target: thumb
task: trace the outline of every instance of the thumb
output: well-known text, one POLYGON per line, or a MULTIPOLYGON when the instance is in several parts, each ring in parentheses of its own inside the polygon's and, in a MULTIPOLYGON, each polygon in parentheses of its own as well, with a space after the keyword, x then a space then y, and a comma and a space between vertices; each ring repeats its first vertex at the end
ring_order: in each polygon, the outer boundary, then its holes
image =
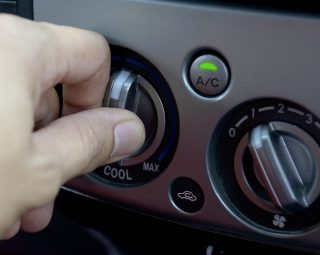
POLYGON ((35 153, 39 154, 50 162, 54 166, 55 170, 61 172, 61 181, 63 183, 74 177, 88 172, 104 164, 110 163, 121 159, 133 153, 139 149, 144 142, 145 136, 143 123, 133 113, 121 109, 99 108, 97 109, 87 110, 60 118, 44 128, 39 130, 33 134, 33 140, 35 147, 35 153))

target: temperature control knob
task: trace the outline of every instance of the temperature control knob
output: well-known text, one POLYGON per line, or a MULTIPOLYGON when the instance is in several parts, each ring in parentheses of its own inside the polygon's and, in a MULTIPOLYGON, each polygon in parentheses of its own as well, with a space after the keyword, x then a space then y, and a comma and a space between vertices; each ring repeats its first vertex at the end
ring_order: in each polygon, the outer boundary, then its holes
POLYGON ((126 188, 142 185, 158 177, 164 172, 171 161, 174 155, 179 135, 179 120, 177 108, 174 98, 169 85, 161 73, 155 66, 142 56, 131 50, 121 47, 115 46, 111 46, 112 57, 111 64, 111 74, 103 102, 103 106, 108 107, 126 109, 135 113, 142 121, 145 127, 146 133, 146 138, 142 147, 135 154, 120 161, 97 168, 91 175, 94 180, 102 184, 120 186, 126 188))
POLYGON ((103 105, 109 107, 126 109, 135 113, 138 115, 144 124, 146 132, 146 136, 145 143, 138 152, 129 159, 127 159, 120 164, 124 165, 132 165, 138 162, 142 162, 152 155, 159 146, 164 135, 165 123, 165 115, 162 103, 156 91, 148 81, 140 75, 138 75, 129 70, 123 69, 113 73, 105 95, 103 105))

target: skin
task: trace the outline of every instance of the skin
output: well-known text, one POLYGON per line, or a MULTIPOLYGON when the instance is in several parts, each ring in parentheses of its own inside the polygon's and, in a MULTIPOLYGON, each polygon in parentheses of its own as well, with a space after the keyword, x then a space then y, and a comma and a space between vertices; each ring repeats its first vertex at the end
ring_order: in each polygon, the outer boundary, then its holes
POLYGON ((143 124, 134 114, 125 110, 100 107, 109 76, 110 64, 110 52, 107 41, 99 34, 79 29, 31 21, 8 15, 0 15, 0 67, 0 132, 0 239, 7 239, 13 236, 21 229, 28 232, 35 232, 43 229, 49 223, 52 214, 53 202, 63 184, 76 176, 90 172, 98 166, 116 161, 136 151, 143 143, 145 136, 143 124), (59 83, 63 84, 62 116, 59 116, 59 102, 54 86, 59 83))

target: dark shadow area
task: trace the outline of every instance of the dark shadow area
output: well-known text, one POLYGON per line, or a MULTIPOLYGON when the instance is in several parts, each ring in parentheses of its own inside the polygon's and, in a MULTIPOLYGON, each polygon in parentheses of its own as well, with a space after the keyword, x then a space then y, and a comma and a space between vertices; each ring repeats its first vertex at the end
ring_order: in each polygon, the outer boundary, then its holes
POLYGON ((56 202, 56 209, 50 225, 42 232, 34 234, 20 233, 13 239, 0 242, 0 255, 35 255, 39 254, 54 255, 92 254, 127 255, 161 255, 165 254, 196 255, 238 254, 241 250, 247 254, 254 254, 265 255, 270 254, 293 255, 309 254, 298 251, 256 243, 227 236, 215 234, 162 220, 113 206, 62 190, 56 202), (206 252, 211 249, 211 253, 206 252))

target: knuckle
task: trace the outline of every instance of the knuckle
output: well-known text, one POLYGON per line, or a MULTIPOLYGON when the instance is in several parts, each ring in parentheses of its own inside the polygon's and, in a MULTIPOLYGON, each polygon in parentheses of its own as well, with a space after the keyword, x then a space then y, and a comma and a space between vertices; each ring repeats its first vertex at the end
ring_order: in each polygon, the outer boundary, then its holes
POLYGON ((0 28, 1 26, 0 41, 1 45, 0 50, 4 53, 8 52, 12 55, 18 56, 15 64, 19 66, 19 62, 20 63, 30 68, 34 66, 34 57, 43 55, 43 50, 50 40, 48 31, 42 28, 42 26, 37 23, 13 15, 5 14, 0 14, 0 28))
POLYGON ((98 33, 91 31, 86 31, 89 32, 93 37, 93 38, 96 42, 100 43, 99 47, 98 47, 100 52, 103 53, 105 57, 110 58, 111 55, 110 50, 109 44, 106 38, 102 35, 98 33))
POLYGON ((90 159, 91 158, 96 158, 99 153, 103 148, 103 144, 102 140, 95 127, 92 126, 92 124, 88 123, 85 125, 77 125, 78 130, 82 148, 84 150, 88 150, 90 159))
POLYGON ((100 63, 100 66, 99 71, 104 70, 106 70, 110 68, 111 58, 111 52, 109 44, 106 38, 102 35, 98 33, 90 31, 92 40, 90 40, 92 44, 96 47, 93 48, 97 51, 96 52, 95 56, 99 58, 98 59, 97 63, 100 63))
POLYGON ((101 35, 99 35, 103 38, 104 50, 104 54, 106 58, 106 62, 108 63, 111 62, 111 52, 109 44, 107 40, 101 35))
POLYGON ((50 178, 48 175, 41 180, 41 181, 37 183, 38 187, 36 188, 36 192, 35 196, 36 198, 34 202, 36 203, 34 207, 40 207, 44 205, 49 203, 55 199, 59 191, 60 187, 60 185, 56 178, 52 176, 52 174, 51 174, 50 178))
POLYGON ((29 180, 27 183, 32 189, 30 193, 31 203, 31 207, 37 207, 42 206, 54 200, 58 193, 61 185, 61 178, 60 173, 58 170, 58 165, 53 160, 49 160, 48 158, 44 159, 38 155, 28 167, 29 171, 27 171, 29 180))
POLYGON ((101 155, 108 155, 109 151, 107 151, 106 145, 105 147, 104 139, 102 139, 101 134, 105 133, 98 130, 100 128, 92 125, 89 121, 84 124, 77 124, 77 128, 79 136, 80 146, 80 150, 86 152, 85 160, 86 160, 84 169, 85 171, 89 170, 93 170, 89 168, 98 166, 103 160, 101 155))
POLYGON ((21 19, 15 16, 7 14, 0 14, 0 24, 3 30, 2 29, 2 33, 13 34, 18 34, 19 30, 19 29, 21 26, 21 19))
MULTIPOLYGON (((6 14, 0 14, 0 20, 1 32, 0 36, 1 38, 1 42, 9 42, 11 43, 7 46, 16 47, 23 44, 20 43, 21 39, 23 42, 27 37, 32 38, 32 35, 30 35, 30 28, 33 27, 31 21, 21 18, 17 16, 6 14)), ((32 28, 31 31, 33 30, 32 28)))

